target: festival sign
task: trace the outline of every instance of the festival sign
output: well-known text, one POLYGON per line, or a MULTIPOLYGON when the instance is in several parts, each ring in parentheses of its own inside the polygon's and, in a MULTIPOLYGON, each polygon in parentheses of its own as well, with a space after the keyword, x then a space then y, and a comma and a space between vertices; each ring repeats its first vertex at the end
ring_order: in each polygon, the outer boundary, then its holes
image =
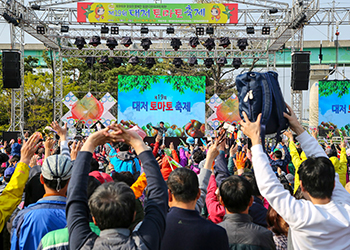
POLYGON ((128 127, 137 125, 143 129, 148 136, 156 136, 157 130, 153 127, 159 127, 159 123, 163 121, 164 125, 167 129, 165 136, 172 137, 181 137, 185 136, 198 137, 204 136, 205 132, 205 76, 132 76, 120 75, 118 78, 118 122, 128 127))
POLYGON ((334 131, 335 135, 350 136, 350 95, 349 91, 350 85, 350 80, 330 80, 328 81, 319 81, 319 128, 322 130, 334 131))
POLYGON ((238 21, 238 4, 215 3, 205 4, 152 4, 146 3, 142 4, 120 3, 103 3, 79 2, 77 5, 77 22, 102 23, 146 23, 169 24, 223 24, 236 24, 238 21))

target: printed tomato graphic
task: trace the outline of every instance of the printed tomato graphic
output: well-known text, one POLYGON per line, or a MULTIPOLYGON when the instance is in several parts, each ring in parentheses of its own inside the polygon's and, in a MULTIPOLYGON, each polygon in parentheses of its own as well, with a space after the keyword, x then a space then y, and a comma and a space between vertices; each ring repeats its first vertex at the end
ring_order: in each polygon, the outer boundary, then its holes
POLYGON ((225 102, 219 105, 217 108, 216 115, 217 113, 217 120, 221 121, 225 121, 230 122, 242 120, 241 119, 239 115, 239 106, 238 99, 230 99, 225 102))
POLYGON ((88 97, 85 96, 83 99, 73 104, 71 111, 72 113, 72 118, 75 119, 82 120, 86 120, 90 119, 92 120, 99 119, 103 113, 104 109, 102 103, 92 96, 88 97))

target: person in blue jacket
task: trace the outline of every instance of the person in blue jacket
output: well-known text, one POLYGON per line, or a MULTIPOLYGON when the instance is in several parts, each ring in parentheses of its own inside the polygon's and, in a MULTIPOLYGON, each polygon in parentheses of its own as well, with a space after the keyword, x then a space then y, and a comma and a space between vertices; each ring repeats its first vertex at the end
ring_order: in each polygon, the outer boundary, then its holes
POLYGON ((138 175, 136 174, 139 173, 141 169, 138 158, 135 154, 130 152, 130 146, 125 143, 121 142, 117 144, 117 149, 119 149, 119 153, 113 148, 115 147, 111 147, 111 150, 109 154, 109 158, 111 163, 114 167, 114 170, 117 172, 129 171, 130 172, 134 175, 138 175))

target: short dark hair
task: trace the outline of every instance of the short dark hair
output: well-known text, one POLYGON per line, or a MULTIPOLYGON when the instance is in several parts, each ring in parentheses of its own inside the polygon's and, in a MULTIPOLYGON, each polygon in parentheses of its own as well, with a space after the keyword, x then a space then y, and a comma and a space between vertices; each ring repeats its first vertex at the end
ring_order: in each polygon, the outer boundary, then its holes
POLYGON ((276 150, 274 153, 274 155, 277 159, 281 159, 282 157, 282 152, 280 150, 276 150))
POLYGON ((251 199, 253 193, 252 188, 249 182, 244 177, 240 176, 230 176, 223 181, 220 186, 220 195, 223 201, 225 207, 229 212, 234 213, 240 213, 246 210, 248 206, 251 199))
POLYGON ((131 172, 127 171, 123 171, 121 172, 117 172, 113 173, 112 178, 115 182, 123 182, 127 184, 128 186, 132 186, 132 185, 135 181, 134 177, 131 172))
MULTIPOLYGON (((58 181, 56 180, 48 180, 44 178, 44 183, 49 189, 56 190, 58 186, 58 181)), ((69 179, 67 180, 61 180, 60 182, 60 186, 62 190, 68 183, 69 179)))
POLYGON ((133 192, 128 185, 122 182, 117 183, 113 182, 108 182, 110 183, 105 183, 98 187, 95 191, 91 196, 89 200, 89 207, 92 215, 95 219, 97 226, 102 230, 116 228, 128 228, 133 221, 135 209, 135 196, 133 192))
POLYGON ((127 144, 123 142, 119 142, 117 145, 117 148, 121 151, 126 151, 130 150, 130 146, 127 144))
POLYGON ((261 196, 261 194, 258 188, 256 180, 254 174, 250 173, 243 173, 241 176, 245 178, 250 184, 252 188, 252 195, 255 196, 261 196))
POLYGON ((90 167, 90 173, 94 171, 98 171, 99 169, 99 164, 97 160, 93 158, 91 158, 90 167))
POLYGON ((16 162, 17 162, 21 159, 20 158, 18 155, 14 155, 10 160, 11 163, 16 162))
POLYGON ((100 181, 98 181, 95 177, 91 176, 89 176, 88 179, 88 186, 87 190, 88 198, 88 200, 97 188, 98 187, 101 185, 100 181))
POLYGON ((195 200, 198 194, 199 190, 199 184, 197 175, 191 170, 184 168, 176 168, 175 170, 171 172, 167 181, 167 184, 169 189, 174 196, 176 200, 182 202, 187 203, 195 200))
POLYGON ((164 125, 164 122, 163 121, 159 121, 161 122, 159 123, 164 125))
POLYGON ((298 172, 300 181, 302 181, 302 184, 306 191, 314 198, 320 198, 322 199, 327 198, 331 198, 334 187, 335 175, 335 171, 334 167, 332 163, 328 158, 324 157, 320 157, 314 158, 315 157, 310 157, 300 165, 298 172))
POLYGON ((9 177, 4 176, 5 183, 6 181, 7 183, 10 182, 12 176, 7 176, 9 177))
POLYGON ((205 155, 204 155, 203 151, 199 150, 197 150, 194 152, 192 157, 194 162, 198 164, 203 160, 205 159, 205 155))

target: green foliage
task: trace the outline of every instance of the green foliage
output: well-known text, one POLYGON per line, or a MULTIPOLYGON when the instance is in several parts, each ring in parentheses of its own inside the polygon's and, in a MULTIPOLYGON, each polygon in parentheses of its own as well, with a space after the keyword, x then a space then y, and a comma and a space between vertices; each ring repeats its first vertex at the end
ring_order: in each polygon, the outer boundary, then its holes
POLYGON ((29 56, 25 58, 24 59, 24 70, 25 72, 29 72, 33 73, 33 69, 36 68, 39 61, 39 58, 31 57, 33 56, 29 56))
POLYGON ((337 93, 338 97, 341 97, 346 94, 349 94, 350 82, 350 81, 346 80, 342 81, 335 80, 331 81, 320 81, 319 84, 319 95, 322 96, 326 97, 331 95, 335 93, 336 95, 337 93))

